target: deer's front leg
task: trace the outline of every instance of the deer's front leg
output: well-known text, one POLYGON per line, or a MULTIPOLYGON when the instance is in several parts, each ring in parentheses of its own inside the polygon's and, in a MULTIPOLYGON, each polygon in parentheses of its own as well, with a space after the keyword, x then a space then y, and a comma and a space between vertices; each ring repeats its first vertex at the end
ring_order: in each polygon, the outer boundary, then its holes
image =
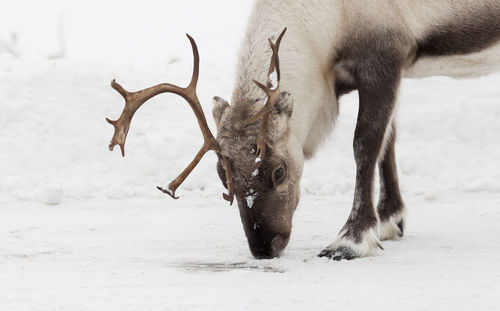
POLYGON ((378 236, 378 215, 373 205, 373 186, 375 170, 393 114, 396 92, 400 79, 400 74, 395 72, 387 75, 384 79, 377 79, 375 84, 367 81, 359 86, 359 94, 360 100, 358 117, 353 144, 355 160, 357 166, 355 192, 352 210, 348 219, 335 241, 320 253, 319 257, 328 257, 335 260, 352 259, 369 255, 381 246, 378 236))

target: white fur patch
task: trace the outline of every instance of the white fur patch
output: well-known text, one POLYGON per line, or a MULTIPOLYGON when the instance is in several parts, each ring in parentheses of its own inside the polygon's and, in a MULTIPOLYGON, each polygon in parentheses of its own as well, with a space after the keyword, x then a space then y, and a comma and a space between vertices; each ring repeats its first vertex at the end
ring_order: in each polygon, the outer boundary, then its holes
POLYGON ((408 78, 421 78, 433 76, 447 76, 455 78, 465 78, 481 76, 495 72, 500 70, 500 43, 481 51, 477 53, 473 53, 465 55, 460 55, 436 57, 425 57, 419 60, 411 67, 405 71, 404 76, 408 78))
POLYGON ((374 254, 378 248, 381 248, 381 243, 378 237, 377 228, 371 228, 363 234, 362 242, 356 243, 352 240, 345 237, 345 230, 342 230, 339 234, 335 242, 326 248, 326 250, 334 251, 338 249, 345 248, 351 250, 356 257, 364 257, 369 256, 374 254))

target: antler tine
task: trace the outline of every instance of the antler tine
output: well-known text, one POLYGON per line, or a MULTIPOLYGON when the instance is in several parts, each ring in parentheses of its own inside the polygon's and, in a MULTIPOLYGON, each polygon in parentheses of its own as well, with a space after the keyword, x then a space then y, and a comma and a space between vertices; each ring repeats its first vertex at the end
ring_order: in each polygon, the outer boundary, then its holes
POLYGON ((190 83, 187 88, 188 89, 193 89, 196 97, 196 89, 198 81, 199 75, 199 54, 197 46, 195 40, 188 34, 186 34, 191 44, 192 48, 194 62, 193 69, 192 77, 190 83))
MULTIPOLYGON (((175 192, 177 189, 197 165, 206 152, 210 150, 220 153, 220 148, 216 140, 209 129, 204 113, 199 101, 196 90, 199 74, 199 52, 195 41, 190 35, 186 34, 191 44, 193 55, 193 71, 190 83, 187 87, 183 88, 173 84, 165 83, 161 84, 136 92, 129 92, 114 80, 111 82, 111 86, 125 99, 125 106, 118 120, 111 120, 106 118, 107 122, 113 125, 115 129, 109 148, 112 151, 115 145, 119 145, 121 150, 122 156, 125 156, 124 147, 132 118, 136 111, 148 100, 153 97, 162 93, 174 93, 184 98, 193 110, 204 139, 203 145, 191 163, 185 168, 181 174, 168 185, 168 189, 156 188, 176 199, 175 192)), ((232 199, 232 188, 230 188, 228 198, 232 199)))
POLYGON ((225 158, 224 157, 225 165, 226 178, 228 190, 229 193, 227 194, 224 193, 223 196, 224 199, 230 202, 230 205, 234 204, 233 203, 234 197, 234 193, 232 179, 232 173, 229 159, 225 158))
POLYGON ((286 32, 287 28, 285 28, 280 35, 274 44, 271 39, 268 39, 271 48, 273 53, 272 55, 270 67, 268 73, 267 86, 270 90, 274 90, 279 86, 279 82, 281 77, 280 70, 279 57, 278 53, 280 44, 283 37, 286 32), (274 73, 277 75, 273 78, 274 73), (278 85, 274 84, 278 83, 278 85))
POLYGON ((270 38, 269 43, 272 50, 272 55, 267 77, 267 81, 266 85, 254 80, 254 83, 263 90, 267 97, 265 105, 254 116, 247 120, 247 125, 255 122, 260 119, 262 120, 261 128, 260 128, 256 144, 257 148, 257 154, 262 159, 265 155, 265 135, 266 133, 270 115, 275 104, 278 99, 280 91, 279 88, 281 75, 280 71, 279 54, 278 54, 281 41, 286 32, 287 28, 285 28, 281 33, 274 44, 270 38))

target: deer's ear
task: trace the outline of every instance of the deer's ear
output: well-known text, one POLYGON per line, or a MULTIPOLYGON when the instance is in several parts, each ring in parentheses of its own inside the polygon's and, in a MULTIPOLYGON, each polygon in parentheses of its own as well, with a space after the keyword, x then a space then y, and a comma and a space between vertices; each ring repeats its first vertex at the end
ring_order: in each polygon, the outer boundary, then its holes
POLYGON ((293 109, 293 99, 290 93, 286 92, 281 92, 278 100, 274 106, 273 113, 281 116, 285 116, 289 118, 291 117, 293 109))
POLYGON ((213 104, 214 104, 212 112, 213 113, 213 117, 217 127, 218 128, 224 114, 229 111, 228 109, 230 106, 228 102, 221 98, 217 96, 216 95, 213 99, 213 104))

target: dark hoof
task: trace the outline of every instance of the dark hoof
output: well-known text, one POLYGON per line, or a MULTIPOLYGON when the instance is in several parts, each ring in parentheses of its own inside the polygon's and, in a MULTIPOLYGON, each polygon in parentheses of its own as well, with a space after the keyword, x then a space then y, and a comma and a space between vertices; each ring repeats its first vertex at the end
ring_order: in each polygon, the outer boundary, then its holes
POLYGON ((397 225, 400 231, 398 234, 398 235, 400 238, 403 237, 404 231, 403 225, 403 221, 401 220, 397 225))
POLYGON ((317 256, 320 257, 325 257, 336 261, 345 260, 351 260, 357 258, 357 257, 354 252, 350 249, 346 247, 340 247, 336 249, 325 249, 317 256))

